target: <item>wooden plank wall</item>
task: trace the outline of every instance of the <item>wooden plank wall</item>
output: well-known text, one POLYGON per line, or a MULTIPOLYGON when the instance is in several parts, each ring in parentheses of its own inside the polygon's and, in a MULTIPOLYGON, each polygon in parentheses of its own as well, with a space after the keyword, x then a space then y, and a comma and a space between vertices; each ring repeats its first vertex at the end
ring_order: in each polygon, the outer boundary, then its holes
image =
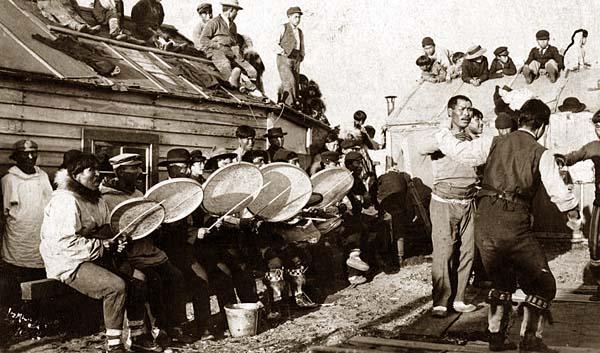
MULTIPOLYGON (((213 146, 223 146, 229 149, 237 148, 236 127, 243 124, 249 125, 257 129, 257 147, 262 148, 266 144, 262 136, 266 131, 267 110, 263 109, 253 108, 254 117, 246 105, 237 106, 178 99, 171 97, 162 97, 130 92, 119 92, 92 88, 86 89, 62 85, 50 82, 18 82, 8 78, 0 79, 0 175, 4 174, 12 162, 9 158, 12 146, 18 139, 31 138, 37 142, 40 149, 38 165, 52 174, 61 163, 63 151, 82 148, 82 128, 114 129, 119 131, 155 133, 160 135, 159 160, 165 159, 168 150, 177 147, 192 149, 200 149, 207 153, 213 146)), ((160 180, 166 178, 166 169, 160 168, 160 180)))

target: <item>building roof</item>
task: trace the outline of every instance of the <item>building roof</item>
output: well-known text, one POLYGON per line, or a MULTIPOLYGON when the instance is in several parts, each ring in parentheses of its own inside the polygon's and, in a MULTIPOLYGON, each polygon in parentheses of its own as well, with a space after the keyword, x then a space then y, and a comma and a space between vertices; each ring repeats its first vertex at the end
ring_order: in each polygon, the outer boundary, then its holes
MULTIPOLYGON (((209 59, 179 54, 110 39, 105 29, 98 35, 83 34, 63 28, 43 17, 35 2, 27 0, 0 0, 0 49, 3 53, 0 57, 0 72, 8 74, 74 83, 113 90, 142 92, 223 103, 258 107, 280 111, 282 107, 267 99, 262 99, 231 90, 221 85, 204 85, 203 77, 210 81, 219 76, 218 72, 209 59), (71 36, 98 53, 101 58, 117 65, 121 71, 117 75, 109 77, 101 76, 86 64, 33 38, 33 34, 55 40, 60 35, 71 36), (194 79, 190 79, 190 75, 182 73, 182 69, 192 73, 194 79)), ((286 106, 289 114, 285 118, 292 116, 294 121, 307 126, 326 125, 286 106)), ((162 28, 180 42, 189 40, 180 34, 174 27, 166 25, 162 28)), ((91 8, 80 8, 82 16, 91 23, 91 8)), ((126 18, 125 28, 131 25, 126 18)))
POLYGON ((545 102, 554 113, 565 98, 571 96, 576 97, 581 101, 586 104, 589 111, 594 112, 600 109, 599 89, 600 75, 600 68, 595 68, 578 72, 569 72, 567 76, 563 71, 558 81, 553 84, 545 77, 541 77, 529 85, 525 81, 524 77, 520 75, 485 81, 478 87, 464 83, 458 78, 449 83, 434 83, 424 82, 416 85, 412 92, 405 98, 396 102, 396 106, 387 119, 387 123, 393 125, 410 125, 417 124, 421 125, 436 124, 442 119, 447 117, 446 105, 451 96, 464 95, 470 98, 474 107, 480 110, 484 115, 484 120, 495 120, 493 97, 496 85, 500 87, 507 85, 514 89, 527 88, 538 98, 545 102))

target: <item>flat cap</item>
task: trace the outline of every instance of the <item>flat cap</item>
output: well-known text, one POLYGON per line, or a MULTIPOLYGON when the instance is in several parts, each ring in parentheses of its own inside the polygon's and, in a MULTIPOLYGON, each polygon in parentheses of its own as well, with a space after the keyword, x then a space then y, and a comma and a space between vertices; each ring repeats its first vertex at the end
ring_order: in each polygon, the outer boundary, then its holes
POLYGON ((361 161, 363 160, 363 156, 360 153, 352 151, 352 152, 347 153, 345 156, 344 163, 347 164, 353 161, 361 161))
POLYGON ((301 15, 303 15, 303 13, 299 6, 293 6, 295 7, 290 7, 287 11, 287 16, 290 16, 297 13, 301 15))
POLYGON ((422 47, 428 46, 432 45, 433 47, 435 44, 432 38, 430 37, 424 37, 422 40, 422 47))
POLYGON ((212 12, 212 5, 209 3, 202 3, 197 6, 197 11, 200 13, 204 13, 209 11, 212 12))
POLYGON ((24 152, 37 151, 38 147, 37 143, 32 140, 25 139, 17 141, 14 145, 13 148, 15 152, 24 152))
POLYGON ((117 170, 120 166, 132 166, 139 165, 143 164, 142 158, 139 154, 129 153, 123 153, 110 158, 109 162, 113 168, 113 170, 117 170))
POLYGON ((325 151, 327 152, 323 152, 320 154, 322 162, 324 163, 335 162, 339 162, 340 157, 340 153, 335 151, 325 151))
POLYGON ((506 46, 502 46, 497 48, 494 50, 494 55, 498 56, 503 55, 507 55, 509 54, 508 49, 506 46))

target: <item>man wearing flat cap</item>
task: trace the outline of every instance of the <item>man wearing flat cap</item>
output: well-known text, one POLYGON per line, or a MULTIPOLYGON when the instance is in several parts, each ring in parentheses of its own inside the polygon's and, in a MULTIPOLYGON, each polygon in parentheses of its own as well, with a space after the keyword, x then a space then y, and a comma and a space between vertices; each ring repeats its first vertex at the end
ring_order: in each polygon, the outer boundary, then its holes
POLYGON ((517 70, 515 65, 513 61, 509 56, 508 47, 502 46, 497 48, 494 52, 495 58, 492 60, 489 71, 489 78, 491 79, 500 78, 506 76, 512 76, 516 74, 517 70))
POLYGON ((212 5, 209 3, 203 2, 197 6, 196 10, 200 18, 199 22, 194 28, 192 36, 192 40, 196 49, 201 49, 201 42, 200 40, 202 32, 206 24, 213 18, 213 14, 212 5))
POLYGON ((484 55, 487 50, 479 45, 471 46, 466 53, 462 66, 462 80, 467 83, 478 86, 489 78, 488 62, 486 57, 484 55))
POLYGON ((270 161, 274 161, 274 156, 277 151, 278 150, 284 147, 284 143, 285 139, 284 136, 287 135, 287 132, 283 132, 282 128, 278 127, 275 127, 267 130, 267 134, 263 135, 268 139, 269 148, 268 146, 267 153, 268 151, 270 161))
POLYGON ((240 43, 237 27, 234 21, 239 11, 243 9, 239 4, 239 0, 221 0, 222 9, 222 13, 218 16, 208 21, 203 30, 200 37, 200 49, 205 52, 207 56, 213 63, 220 73, 224 81, 228 81, 231 86, 240 89, 240 77, 243 72, 254 85, 244 85, 250 87, 255 86, 258 76, 257 70, 244 58, 241 49, 243 43, 240 43))
POLYGON ((286 97, 284 103, 292 107, 297 102, 298 82, 300 71, 300 64, 303 60, 305 55, 304 40, 303 33, 299 26, 301 20, 302 12, 298 6, 288 8, 287 12, 288 22, 282 25, 278 41, 277 64, 282 83, 282 93, 286 97))
POLYGON ((532 48, 527 59, 524 64, 523 71, 526 81, 529 84, 542 75, 547 75, 550 82, 555 83, 560 74, 560 70, 564 69, 563 58, 556 47, 549 45, 549 32, 545 30, 541 30, 536 33, 537 47, 532 48))
POLYGON ((255 140, 256 136, 256 132, 254 128, 246 125, 240 125, 236 130, 235 134, 237 138, 238 142, 238 148, 233 151, 237 156, 236 161, 241 161, 244 154, 249 151, 253 150, 255 140))
MULTIPOLYGON (((36 165, 38 146, 33 140, 20 140, 14 144, 13 152, 10 156, 16 163, 1 180, 3 203, 2 215, 4 219, 4 229, 2 237, 0 268, 0 317, 5 314, 5 310, 20 296, 19 282, 29 281, 46 278, 44 263, 39 252, 40 236, 40 230, 43 218, 44 209, 48 202, 52 193, 52 188, 47 174, 36 165)), ((0 320, 0 327, 4 321, 0 320)))

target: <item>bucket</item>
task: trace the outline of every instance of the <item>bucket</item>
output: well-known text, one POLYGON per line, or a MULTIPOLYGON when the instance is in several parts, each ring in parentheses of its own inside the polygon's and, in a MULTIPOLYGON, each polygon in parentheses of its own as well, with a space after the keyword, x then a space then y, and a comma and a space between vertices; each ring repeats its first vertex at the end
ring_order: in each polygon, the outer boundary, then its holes
POLYGON ((232 337, 237 337, 252 336, 257 334, 258 322, 258 314, 259 304, 255 303, 241 303, 239 304, 229 304, 225 306, 225 310, 228 326, 232 337))

